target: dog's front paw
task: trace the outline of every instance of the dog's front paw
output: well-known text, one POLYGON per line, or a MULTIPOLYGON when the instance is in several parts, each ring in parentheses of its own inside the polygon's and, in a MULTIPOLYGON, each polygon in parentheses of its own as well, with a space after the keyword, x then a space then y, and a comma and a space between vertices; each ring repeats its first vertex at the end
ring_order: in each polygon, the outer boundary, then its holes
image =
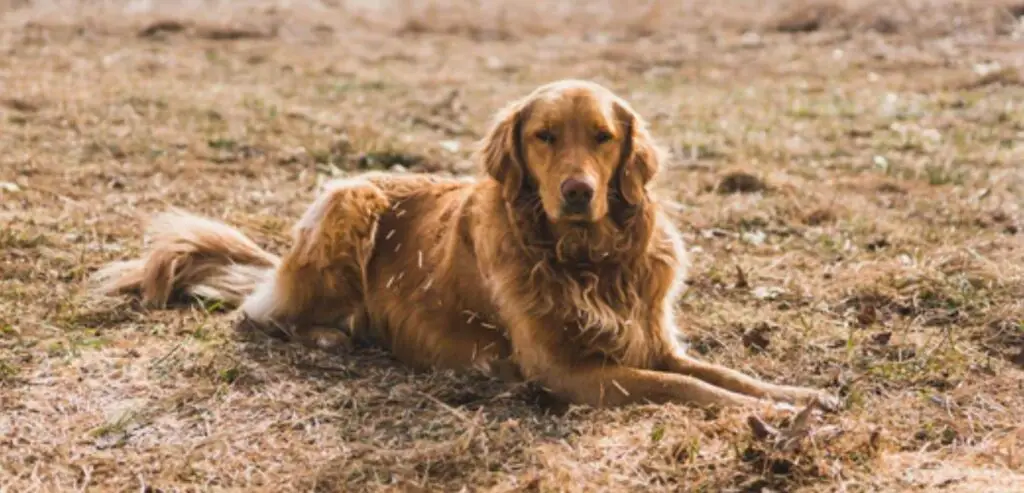
POLYGON ((802 389, 801 394, 798 398, 797 402, 807 406, 815 406, 825 412, 834 413, 842 410, 842 400, 837 396, 825 391, 816 389, 802 389))
POLYGON ((270 337, 281 340, 287 340, 291 337, 291 333, 285 327, 275 323, 270 323, 259 321, 242 312, 235 321, 234 328, 237 333, 248 335, 248 334, 261 333, 270 337))
POLYGON ((814 406, 825 412, 837 412, 841 410, 842 406, 842 402, 840 398, 828 392, 818 389, 798 387, 791 387, 786 389, 779 396, 783 401, 796 404, 800 406, 814 406))
POLYGON ((296 338, 303 346, 331 353, 344 353, 353 350, 353 344, 349 335, 338 328, 326 326, 313 326, 296 331, 296 338))
POLYGON ((814 400, 818 407, 824 411, 833 413, 838 412, 843 408, 843 401, 837 396, 828 392, 822 391, 817 391, 817 394, 814 400))

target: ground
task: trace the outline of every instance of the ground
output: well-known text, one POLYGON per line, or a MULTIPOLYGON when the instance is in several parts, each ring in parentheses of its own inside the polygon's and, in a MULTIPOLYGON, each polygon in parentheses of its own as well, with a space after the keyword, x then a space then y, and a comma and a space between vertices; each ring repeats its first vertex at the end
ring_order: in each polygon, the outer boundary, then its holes
POLYGON ((1024 164, 1024 78, 1021 71, 1024 3, 983 1, 597 1, 577 6, 487 2, 246 2, 95 2, 14 0, 0 3, 0 393, 0 491, 197 491, 595 491, 1024 491, 1024 164), (629 99, 672 155, 655 187, 685 235, 695 263, 680 315, 694 353, 773 381, 824 388, 845 398, 841 412, 822 416, 699 410, 678 404, 603 410, 561 407, 535 388, 503 384, 475 376, 414 373, 372 348, 334 356, 231 332, 231 315, 210 305, 148 311, 129 299, 90 296, 87 276, 104 262, 137 255, 147 214, 175 206, 229 221, 275 252, 286 246, 288 229, 322 180, 371 168, 473 174, 472 149, 496 109, 544 82, 566 77, 595 79, 629 99))

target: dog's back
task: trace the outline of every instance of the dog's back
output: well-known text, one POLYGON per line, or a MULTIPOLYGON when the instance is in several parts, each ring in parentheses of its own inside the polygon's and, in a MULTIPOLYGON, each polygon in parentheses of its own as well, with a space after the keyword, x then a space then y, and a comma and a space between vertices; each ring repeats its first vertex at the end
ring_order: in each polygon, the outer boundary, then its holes
POLYGON ((470 228, 479 194, 474 193, 478 184, 474 179, 415 175, 399 176, 371 175, 366 179, 382 189, 391 201, 391 208, 380 215, 371 254, 366 263, 365 312, 371 333, 401 359, 419 367, 464 367, 485 356, 503 357, 508 355, 507 344, 492 316, 496 312, 477 265, 470 228))

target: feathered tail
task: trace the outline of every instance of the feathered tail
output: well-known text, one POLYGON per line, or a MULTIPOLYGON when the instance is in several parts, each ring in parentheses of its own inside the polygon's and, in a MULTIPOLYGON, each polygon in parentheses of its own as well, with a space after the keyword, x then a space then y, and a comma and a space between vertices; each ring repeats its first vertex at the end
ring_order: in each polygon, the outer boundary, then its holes
POLYGON ((169 212, 154 217, 147 228, 148 244, 141 258, 107 264, 92 276, 98 292, 108 294, 139 293, 146 304, 164 308, 175 294, 184 293, 236 307, 268 277, 279 262, 280 258, 264 250, 238 230, 218 221, 181 212, 169 212))

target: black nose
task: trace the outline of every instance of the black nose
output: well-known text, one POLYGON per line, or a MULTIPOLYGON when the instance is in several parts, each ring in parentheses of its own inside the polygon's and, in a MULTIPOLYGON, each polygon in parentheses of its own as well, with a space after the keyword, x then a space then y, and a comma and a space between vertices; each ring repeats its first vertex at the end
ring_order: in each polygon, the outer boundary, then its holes
POLYGON ((569 178, 562 182, 560 189, 566 205, 573 207, 583 207, 589 205, 594 195, 594 187, 591 181, 586 178, 569 178))

